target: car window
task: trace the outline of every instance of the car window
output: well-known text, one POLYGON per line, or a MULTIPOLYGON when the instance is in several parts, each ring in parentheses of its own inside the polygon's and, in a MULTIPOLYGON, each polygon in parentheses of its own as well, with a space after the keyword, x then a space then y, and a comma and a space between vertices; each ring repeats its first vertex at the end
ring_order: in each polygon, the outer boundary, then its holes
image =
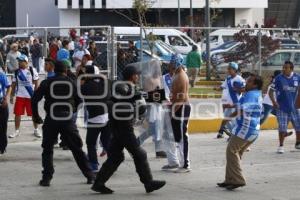
POLYGON ((195 44, 190 40, 192 39, 190 39, 185 35, 181 35, 181 36, 188 44, 192 46, 193 45, 195 44))
POLYGON ((188 46, 181 37, 175 36, 168 36, 169 41, 172 46, 188 46))
POLYGON ((210 41, 211 43, 216 42, 218 42, 218 36, 210 36, 210 41))
POLYGON ((295 53, 294 60, 294 64, 296 65, 300 65, 300 53, 295 53))
POLYGON ((226 42, 234 40, 233 36, 223 36, 223 41, 226 42))
POLYGON ((270 57, 267 62, 269 64, 267 65, 279 66, 283 65, 284 62, 288 60, 290 60, 291 56, 291 53, 287 52, 280 52, 282 53, 277 53, 270 57))

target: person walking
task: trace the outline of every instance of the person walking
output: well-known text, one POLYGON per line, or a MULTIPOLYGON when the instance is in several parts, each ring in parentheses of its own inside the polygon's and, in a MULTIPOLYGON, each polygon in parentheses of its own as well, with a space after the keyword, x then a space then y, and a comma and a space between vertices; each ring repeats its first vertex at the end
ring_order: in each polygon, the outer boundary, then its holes
POLYGON ((0 156, 1 156, 6 152, 7 142, 7 129, 9 113, 8 104, 9 99, 11 91, 11 85, 6 74, 4 72, 0 72, 0 156))
POLYGON ((84 82, 81 86, 81 92, 84 97, 85 107, 88 113, 86 142, 88 151, 88 155, 89 161, 93 171, 98 171, 99 163, 97 157, 97 141, 100 134, 100 140, 102 143, 104 151, 108 151, 110 139, 111 136, 108 124, 109 120, 108 112, 105 108, 107 107, 108 100, 110 97, 110 93, 106 90, 109 88, 109 84, 107 78, 102 75, 95 76, 94 66, 86 66, 86 77, 84 78, 84 82), (92 74, 92 77, 88 76, 92 74), (98 98, 102 96, 104 98, 98 98))
MULTIPOLYGON (((9 135, 9 138, 14 138, 19 136, 20 132, 21 116, 25 114, 25 109, 28 116, 32 116, 31 99, 35 90, 39 87, 39 76, 37 72, 34 67, 29 67, 28 61, 28 57, 22 54, 19 58, 18 56, 19 69, 15 71, 14 76, 12 82, 12 89, 10 101, 12 105, 14 102, 14 95, 16 96, 14 108, 15 120, 15 132, 9 135)), ((41 139, 41 135, 38 129, 38 124, 33 122, 34 130, 34 136, 41 139)))
POLYGON ((171 63, 174 71, 174 75, 171 90, 171 101, 172 105, 171 107, 172 111, 171 116, 171 121, 174 137, 177 144, 179 148, 180 162, 180 167, 174 172, 179 173, 185 173, 190 172, 189 146, 188 135, 188 124, 191 112, 191 106, 189 102, 189 80, 187 75, 184 69, 183 63, 183 59, 181 55, 173 55, 170 63, 171 63))
POLYGON ((39 183, 42 186, 46 187, 50 185, 54 173, 53 158, 53 148, 59 133, 61 134, 65 142, 72 152, 75 160, 82 173, 87 179, 87 184, 92 184, 94 180, 94 176, 85 153, 82 149, 83 144, 76 125, 72 119, 73 114, 82 101, 77 94, 77 89, 74 82, 67 76, 67 67, 61 62, 57 62, 55 65, 55 76, 43 81, 34 94, 32 101, 33 120, 37 123, 42 123, 43 121, 39 115, 38 104, 44 97, 45 99, 44 108, 46 112, 45 120, 43 126, 43 137, 42 146, 43 150, 42 155, 42 163, 43 169, 42 174, 42 178, 39 183))
POLYGON ((246 181, 242 173, 242 170, 240 164, 243 154, 254 142, 258 138, 259 134, 260 126, 260 118, 262 110, 262 93, 263 81, 261 77, 257 75, 251 75, 247 80, 246 87, 246 91, 243 95, 239 101, 239 105, 236 111, 230 115, 232 117, 236 117, 236 122, 234 127, 227 147, 226 154, 226 170, 225 181, 221 183, 217 183, 218 186, 229 190, 233 190, 237 188, 242 187, 246 185, 246 181))
POLYGON ((56 57, 57 61, 68 60, 70 60, 70 56, 69 45, 70 42, 67 40, 63 40, 62 45, 62 46, 58 52, 57 51, 57 55, 56 57))
POLYGON ((193 88, 195 83, 196 78, 199 72, 199 70, 202 64, 201 54, 198 49, 198 46, 194 45, 193 44, 192 50, 187 56, 186 64, 187 68, 187 71, 189 79, 190 86, 193 88))
POLYGON ((43 56, 42 45, 40 44, 38 39, 34 39, 33 42, 33 44, 30 49, 31 56, 32 60, 32 64, 35 69, 36 69, 39 74, 40 70, 40 60, 43 56))
POLYGON ((132 155, 136 169, 141 181, 144 185, 146 192, 150 193, 163 187, 167 183, 164 181, 157 181, 153 180, 151 170, 147 158, 147 154, 144 149, 140 146, 134 133, 134 124, 135 118, 134 113, 144 114, 145 110, 145 106, 133 106, 137 103, 136 100, 142 101, 143 100, 140 94, 136 90, 136 84, 138 83, 140 71, 134 66, 127 66, 123 72, 124 81, 128 83, 121 82, 116 85, 112 105, 110 120, 113 135, 108 152, 108 157, 106 161, 102 166, 96 178, 94 185, 92 186, 92 190, 103 194, 112 194, 114 191, 106 187, 105 184, 118 168, 125 158, 123 150, 125 149, 132 155), (127 113, 121 112, 125 108, 133 108, 127 113), (137 111, 132 111, 137 109, 137 111))
POLYGON ((283 154, 284 152, 284 141, 286 137, 290 136, 287 130, 289 122, 291 121, 296 132, 296 141, 295 148, 300 150, 300 111, 295 107, 296 99, 300 82, 300 75, 294 72, 294 65, 291 61, 286 61, 282 68, 282 73, 275 78, 269 92, 269 95, 273 104, 274 109, 276 109, 276 115, 279 127, 278 126, 279 136, 279 146, 276 153, 283 154))
POLYGON ((231 123, 230 122, 232 121, 225 119, 228 118, 236 109, 236 105, 241 97, 245 84, 245 80, 238 74, 239 68, 238 64, 234 62, 230 62, 232 63, 229 63, 227 71, 228 75, 226 79, 222 84, 220 87, 214 89, 218 91, 222 90, 222 100, 221 98, 224 115, 224 119, 221 124, 220 128, 217 135, 217 138, 223 138, 225 133, 230 136, 231 123))
POLYGON ((10 51, 8 53, 6 57, 6 66, 9 73, 14 73, 19 67, 17 58, 21 56, 21 54, 18 50, 18 45, 17 43, 13 43, 10 47, 10 51))

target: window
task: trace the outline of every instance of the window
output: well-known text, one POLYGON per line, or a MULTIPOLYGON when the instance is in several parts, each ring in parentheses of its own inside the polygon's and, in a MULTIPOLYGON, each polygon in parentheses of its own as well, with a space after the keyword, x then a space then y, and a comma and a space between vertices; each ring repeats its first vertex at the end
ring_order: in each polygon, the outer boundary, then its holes
POLYGON ((300 65, 300 53, 295 53, 294 60, 294 64, 296 65, 300 65))
POLYGON ((233 41, 234 40, 233 36, 223 36, 223 41, 226 42, 233 41))
POLYGON ((283 65, 285 61, 290 60, 291 56, 291 53, 287 52, 283 52, 275 54, 268 59, 267 63, 268 65, 279 66, 283 65))
POLYGON ((193 45, 194 45, 192 41, 191 42, 191 38, 190 40, 187 36, 183 35, 181 35, 181 36, 188 44, 192 46, 193 45))
POLYGON ((174 46, 187 46, 187 45, 182 38, 181 38, 177 36, 169 36, 168 38, 171 45, 174 46))

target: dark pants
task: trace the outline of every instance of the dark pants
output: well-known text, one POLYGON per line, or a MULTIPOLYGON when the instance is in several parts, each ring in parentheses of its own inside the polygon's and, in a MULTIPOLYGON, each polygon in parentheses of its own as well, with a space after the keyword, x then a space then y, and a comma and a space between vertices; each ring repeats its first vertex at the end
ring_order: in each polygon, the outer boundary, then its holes
POLYGON ((8 107, 3 108, 0 104, 0 154, 5 152, 7 145, 7 126, 9 114, 8 107))
POLYGON ((94 164, 98 164, 97 153, 97 140, 100 133, 100 140, 103 146, 104 150, 108 151, 110 139, 111 135, 109 131, 108 125, 103 126, 103 124, 95 124, 89 123, 88 126, 87 130, 86 141, 88 152, 88 157, 90 162, 94 164))
POLYGON ((43 178, 47 179, 51 179, 54 173, 53 158, 53 148, 58 136, 59 132, 63 138, 63 140, 70 149, 71 150, 77 164, 80 169, 85 177, 88 178, 92 176, 91 168, 86 155, 82 149, 83 143, 79 134, 77 127, 73 121, 56 121, 52 120, 49 116, 47 116, 44 123, 43 127, 43 137, 42 146, 43 150, 42 157, 42 164, 43 168, 42 175, 43 173, 43 178))
POLYGON ((174 116, 171 117, 171 122, 173 130, 174 138, 175 138, 175 142, 178 143, 182 144, 182 151, 184 152, 179 152, 183 154, 184 165, 183 166, 184 168, 188 168, 190 164, 189 161, 189 146, 187 130, 188 126, 188 123, 191 111, 191 106, 188 104, 184 104, 176 111, 174 116))
POLYGON ((97 175, 96 184, 104 185, 118 168, 125 158, 123 150, 126 149, 131 155, 134 161, 135 166, 141 182, 144 184, 149 183, 153 179, 147 158, 147 154, 143 148, 141 148, 134 133, 133 124, 127 121, 121 121, 111 120, 111 130, 113 131, 113 135, 112 139, 108 153, 108 158, 102 167, 97 175))
POLYGON ((39 60, 40 62, 40 57, 32 57, 32 63, 33 67, 37 70, 38 74, 40 71, 40 65, 39 60))

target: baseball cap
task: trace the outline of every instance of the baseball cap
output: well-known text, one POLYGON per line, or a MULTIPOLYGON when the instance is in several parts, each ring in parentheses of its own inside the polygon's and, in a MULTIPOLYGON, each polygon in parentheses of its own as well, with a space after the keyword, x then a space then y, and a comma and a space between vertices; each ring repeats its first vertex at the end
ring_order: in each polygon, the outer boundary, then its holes
POLYGON ((141 74, 141 71, 136 67, 132 65, 127 65, 129 66, 126 66, 122 74, 123 74, 123 76, 124 80, 128 80, 131 76, 137 74, 141 74))
POLYGON ((18 61, 23 61, 28 62, 29 61, 27 56, 24 54, 22 54, 18 57, 17 58, 18 61))
POLYGON ((172 54, 170 62, 170 64, 172 64, 177 68, 178 68, 183 65, 183 60, 184 62, 183 56, 180 54, 172 54))
POLYGON ((235 62, 230 62, 229 65, 229 67, 235 70, 238 70, 239 68, 238 64, 235 62))

